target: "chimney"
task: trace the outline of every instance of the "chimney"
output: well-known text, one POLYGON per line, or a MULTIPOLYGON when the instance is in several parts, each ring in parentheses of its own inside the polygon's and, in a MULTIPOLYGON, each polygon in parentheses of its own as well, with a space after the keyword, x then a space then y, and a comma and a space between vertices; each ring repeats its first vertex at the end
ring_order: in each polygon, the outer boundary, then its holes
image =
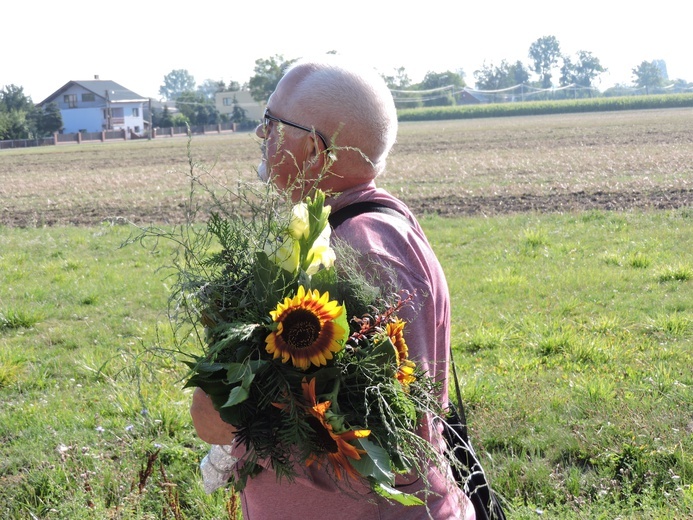
POLYGON ((99 75, 94 75, 94 80, 99 80, 99 75))

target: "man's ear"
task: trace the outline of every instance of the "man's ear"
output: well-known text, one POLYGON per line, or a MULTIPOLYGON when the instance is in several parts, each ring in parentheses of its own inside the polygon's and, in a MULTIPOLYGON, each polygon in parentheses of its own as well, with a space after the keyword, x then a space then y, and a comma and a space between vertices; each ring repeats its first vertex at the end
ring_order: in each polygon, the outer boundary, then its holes
POLYGON ((319 174, 322 172, 325 165, 325 154, 320 147, 319 138, 313 133, 307 135, 304 145, 304 155, 305 159, 304 164, 304 172, 307 176, 311 173, 319 174))

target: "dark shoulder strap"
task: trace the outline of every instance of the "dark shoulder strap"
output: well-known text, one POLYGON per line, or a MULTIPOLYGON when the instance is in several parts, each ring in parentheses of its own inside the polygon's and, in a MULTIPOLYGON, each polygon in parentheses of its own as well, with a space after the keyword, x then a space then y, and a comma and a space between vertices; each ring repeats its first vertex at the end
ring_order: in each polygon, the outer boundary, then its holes
MULTIPOLYGON (((371 201, 364 201, 348 205, 335 212, 330 214, 329 219, 330 226, 334 229, 350 218, 366 212, 378 212, 388 214, 399 218, 404 221, 409 222, 404 214, 395 209, 377 202, 371 201)), ((454 382, 455 390, 455 396, 457 399, 457 411, 461 423, 464 440, 467 441, 468 437, 466 416, 461 396, 461 392, 457 373, 452 350, 451 348, 450 353, 450 362, 452 369, 452 378, 454 382)))
MULTIPOLYGON (((329 219, 330 226, 334 229, 350 218, 366 212, 378 212, 388 214, 399 218, 404 221, 409 222, 404 214, 390 207, 377 202, 369 201, 364 201, 348 205, 335 212, 330 214, 329 219)), ((452 350, 451 348, 450 353, 450 362, 452 370, 452 378, 454 382, 455 392, 455 396, 457 399, 457 411, 462 429, 462 434, 466 443, 468 440, 468 434, 466 416, 461 395, 460 386, 452 350)))
POLYGON ((404 221, 409 222, 404 214, 395 209, 380 203, 371 201, 364 201, 351 204, 342 208, 335 212, 331 213, 328 220, 332 228, 335 229, 345 221, 360 214, 370 212, 377 212, 395 216, 404 221))

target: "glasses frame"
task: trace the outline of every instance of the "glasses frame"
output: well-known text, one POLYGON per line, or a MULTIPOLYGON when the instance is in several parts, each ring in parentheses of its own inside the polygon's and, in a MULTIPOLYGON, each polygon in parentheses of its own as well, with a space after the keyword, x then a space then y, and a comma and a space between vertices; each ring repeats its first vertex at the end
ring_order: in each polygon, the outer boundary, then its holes
POLYGON ((318 136, 322 142, 327 151, 329 148, 328 141, 321 133, 314 128, 307 127, 288 120, 276 117, 269 112, 269 108, 266 108, 264 112, 262 122, 264 135, 266 136, 268 128, 270 122, 276 122, 314 134, 318 136))

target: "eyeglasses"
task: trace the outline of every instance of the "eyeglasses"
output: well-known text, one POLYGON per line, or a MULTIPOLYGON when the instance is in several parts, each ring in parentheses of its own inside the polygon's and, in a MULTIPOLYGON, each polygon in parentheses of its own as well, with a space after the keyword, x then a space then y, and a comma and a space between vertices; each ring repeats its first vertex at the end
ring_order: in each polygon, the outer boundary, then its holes
POLYGON ((323 144, 326 150, 329 149, 329 146, 326 138, 319 132, 313 128, 311 128, 271 115, 268 108, 266 108, 263 115, 262 126, 263 124, 263 131, 266 136, 269 124, 273 121, 281 123, 288 126, 303 130, 310 133, 313 133, 319 137, 323 144))

